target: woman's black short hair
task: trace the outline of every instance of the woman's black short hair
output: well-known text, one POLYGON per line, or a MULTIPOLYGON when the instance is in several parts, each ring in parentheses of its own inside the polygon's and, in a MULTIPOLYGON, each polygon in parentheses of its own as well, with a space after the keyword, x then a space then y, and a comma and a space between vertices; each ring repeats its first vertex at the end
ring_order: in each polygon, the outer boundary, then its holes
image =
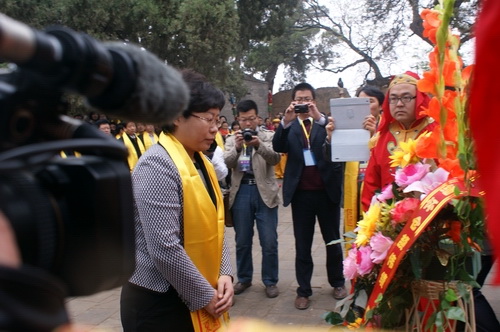
MULTIPOLYGON (((188 118, 193 113, 200 113, 208 111, 209 109, 216 108, 222 110, 225 104, 225 97, 222 91, 209 82, 207 80, 205 76, 190 69, 186 69, 181 71, 183 78, 187 85, 190 91, 190 100, 187 109, 182 112, 183 118, 188 118)), ((167 132, 172 132, 174 128, 174 124, 166 124, 162 129, 167 132)))
POLYGON ((385 98, 384 94, 379 88, 375 86, 365 85, 356 92, 356 97, 359 97, 359 94, 362 92, 371 97, 373 97, 377 99, 380 105, 384 104, 383 103, 385 98))

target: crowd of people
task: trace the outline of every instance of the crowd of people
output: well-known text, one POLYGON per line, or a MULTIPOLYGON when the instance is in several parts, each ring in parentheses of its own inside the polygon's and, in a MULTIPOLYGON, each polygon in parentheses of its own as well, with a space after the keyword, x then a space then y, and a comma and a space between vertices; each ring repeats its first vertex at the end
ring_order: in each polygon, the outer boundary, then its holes
POLYGON ((153 125, 125 121, 117 123, 94 111, 82 118, 106 134, 114 136, 123 143, 129 152, 127 162, 132 176, 135 202, 136 270, 122 291, 121 303, 122 321, 125 331, 152 330, 175 320, 179 331, 192 331, 200 323, 223 324, 234 295, 242 294, 253 282, 252 242, 256 226, 262 251, 262 280, 267 298, 279 297, 278 206, 291 204, 296 253, 295 262, 298 287, 294 306, 301 311, 307 309, 310 303, 313 262, 311 251, 316 218, 319 222, 327 255, 326 270, 334 299, 342 299, 348 295, 342 271, 342 246, 325 244, 340 238, 340 218, 344 164, 329 161, 322 153, 327 135, 325 127, 332 120, 317 108, 314 87, 304 82, 294 88, 289 106, 274 118, 262 118, 255 100, 243 100, 236 105, 236 115, 230 126, 226 117, 220 114, 225 102, 223 94, 202 76, 191 71, 183 71, 184 78, 191 88, 190 106, 175 121, 160 128, 153 125), (236 272, 233 287, 232 272, 224 236, 224 210, 231 212, 235 234, 236 272), (295 113, 295 104, 305 104, 307 109, 306 113, 295 113), (224 208, 220 188, 227 188, 228 199, 224 208), (283 178, 283 187, 278 182, 278 178, 283 178))
MULTIPOLYGON (((236 106, 236 117, 231 123, 220 113, 225 103, 225 95, 202 75, 185 69, 182 74, 190 89, 190 104, 175 120, 162 126, 133 122, 116 122, 94 111, 85 116, 76 116, 121 141, 129 152, 127 161, 133 183, 135 243, 135 271, 122 289, 120 306, 123 331, 160 331, 168 327, 176 331, 215 331, 228 324, 228 313, 234 302, 234 296, 245 292, 253 283, 253 234, 256 227, 260 243, 262 256, 261 275, 265 295, 270 298, 279 297, 278 207, 290 205, 295 243, 295 276, 298 285, 293 305, 300 311, 309 308, 313 292, 311 281, 314 265, 311 250, 317 220, 326 252, 326 272, 334 300, 344 299, 348 294, 343 273, 343 250, 338 241, 341 237, 341 212, 345 206, 344 187, 348 181, 346 170, 350 167, 355 169, 354 185, 358 188, 354 201, 357 220, 361 211, 366 210, 374 194, 393 180, 394 168, 390 166, 390 155, 398 144, 417 137, 434 126, 433 120, 419 111, 428 106, 429 97, 416 89, 417 75, 409 72, 394 76, 385 95, 377 88, 365 85, 356 95, 370 99, 370 112, 360 126, 369 131, 371 156, 367 163, 332 162, 329 154, 335 120, 317 107, 315 90, 309 83, 300 83, 294 87, 288 107, 274 118, 262 118, 255 100, 242 100, 236 106), (235 234, 236 272, 232 269, 225 231, 227 213, 231 213, 235 234), (228 200, 224 200, 222 188, 228 193, 228 200)), ((478 298, 483 309, 489 306, 478 290, 478 298)), ((492 264, 491 260, 482 275, 481 285, 492 264)))
POLYGON ((347 296, 342 264, 343 256, 341 244, 326 245, 341 238, 341 210, 356 222, 367 208, 373 195, 393 180, 394 168, 390 166, 390 155, 398 144, 417 137, 434 126, 432 119, 420 111, 429 104, 429 97, 415 88, 418 76, 410 71, 393 77, 386 94, 375 86, 364 86, 357 91, 356 96, 370 99, 370 113, 360 125, 370 132, 371 159, 364 162, 332 162, 329 154, 332 133, 335 129, 335 120, 317 107, 315 90, 309 83, 299 83, 292 91, 292 99, 286 109, 274 118, 261 116, 254 100, 243 100, 236 105, 235 119, 230 121, 220 113, 225 103, 224 96, 201 75, 188 71, 183 74, 192 88, 191 106, 174 123, 160 128, 152 124, 125 122, 116 123, 102 114, 91 112, 83 119, 124 143, 129 152, 128 163, 133 178, 136 215, 137 266, 136 271, 122 292, 122 320, 126 331, 132 331, 144 326, 161 326, 176 317, 180 330, 190 330, 197 322, 195 313, 203 309, 208 312, 213 325, 223 319, 235 296, 252 286, 254 269, 252 257, 254 228, 257 229, 262 255, 261 275, 266 297, 273 298, 279 296, 278 205, 291 206, 293 229, 295 240, 295 273, 298 286, 294 306, 300 310, 308 309, 313 291, 311 285, 313 262, 311 248, 317 220, 326 251, 326 273, 334 299, 339 300, 347 296), (235 235, 236 270, 234 283, 225 243, 221 211, 231 214, 235 235), (213 234, 214 239, 193 245, 199 235, 198 226, 213 234), (355 188, 355 195, 345 196, 348 186, 355 188), (207 259, 215 264, 209 268, 199 262, 207 259), (221 200, 222 187, 229 197, 225 203, 221 200), (295 105, 306 106, 305 111, 297 111, 295 105), (196 247, 191 253, 190 244, 196 247))

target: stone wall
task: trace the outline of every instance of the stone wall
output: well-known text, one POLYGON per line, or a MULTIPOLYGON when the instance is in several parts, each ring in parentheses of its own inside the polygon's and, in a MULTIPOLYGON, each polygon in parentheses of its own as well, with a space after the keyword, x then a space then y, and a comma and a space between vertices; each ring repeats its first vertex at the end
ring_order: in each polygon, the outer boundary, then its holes
MULTIPOLYGON (((328 114, 330 113, 330 99, 339 98, 341 97, 348 98, 350 97, 349 93, 346 89, 342 89, 337 87, 330 87, 326 88, 320 88, 316 89, 316 101, 319 111, 328 114)), ((273 95, 272 116, 276 117, 278 113, 282 113, 289 105, 292 99, 292 90, 288 90, 284 91, 281 91, 273 95)))
MULTIPOLYGON (((259 114, 264 120, 268 115, 268 86, 266 82, 254 78, 246 74, 244 81, 244 83, 247 87, 248 93, 238 101, 250 99, 256 102, 258 107, 259 114)), ((232 110, 232 106, 229 101, 229 96, 226 96, 226 103, 221 113, 221 114, 227 117, 229 124, 234 120, 234 116, 232 110)))

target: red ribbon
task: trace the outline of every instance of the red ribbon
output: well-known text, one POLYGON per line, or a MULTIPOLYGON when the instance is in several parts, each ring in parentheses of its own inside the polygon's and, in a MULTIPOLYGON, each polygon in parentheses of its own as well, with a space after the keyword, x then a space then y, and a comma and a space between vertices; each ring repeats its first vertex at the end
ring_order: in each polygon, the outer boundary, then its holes
POLYGON ((405 255, 413 244, 424 231, 441 209, 443 209, 451 199, 468 195, 477 197, 484 194, 472 183, 471 188, 467 189, 463 181, 454 178, 440 185, 424 198, 420 204, 419 209, 415 211, 401 232, 398 236, 389 250, 367 304, 364 321, 366 321, 366 314, 372 309, 376 307, 376 301, 380 294, 384 294, 405 255), (459 196, 455 195, 455 189, 457 186, 460 191, 459 196))

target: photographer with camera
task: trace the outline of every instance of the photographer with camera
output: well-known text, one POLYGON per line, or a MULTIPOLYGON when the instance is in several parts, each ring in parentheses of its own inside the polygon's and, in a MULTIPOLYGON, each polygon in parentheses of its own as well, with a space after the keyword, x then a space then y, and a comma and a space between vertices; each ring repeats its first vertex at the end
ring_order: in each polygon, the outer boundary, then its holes
POLYGON ((285 207, 291 203, 296 253, 295 263, 298 286, 295 307, 300 310, 306 310, 310 305, 309 297, 312 295, 311 280, 314 266, 311 251, 316 219, 317 218, 326 248, 327 256, 327 270, 328 280, 333 289, 333 297, 338 300, 347 296, 342 264, 343 260, 342 250, 339 244, 326 246, 327 243, 340 238, 340 207, 343 179, 343 163, 332 163, 324 158, 322 148, 325 141, 327 119, 319 111, 316 105, 314 88, 309 83, 300 83, 292 90, 292 101, 286 110, 281 123, 277 129, 273 141, 273 146, 275 151, 288 154, 283 183, 283 198, 285 207))
POLYGON ((279 194, 279 187, 274 175, 274 166, 280 162, 280 154, 275 152, 272 148, 272 140, 274 132, 258 126, 258 111, 257 104, 251 100, 245 100, 238 103, 237 107, 238 117, 242 130, 233 135, 228 136, 225 146, 224 158, 228 167, 232 169, 231 186, 229 200, 232 212, 236 244, 237 273, 238 281, 234 287, 236 294, 240 294, 251 286, 253 273, 252 254, 253 230, 256 223, 262 250, 262 279, 267 297, 272 298, 277 297, 279 293, 277 286, 278 278, 278 247, 277 236, 278 206, 281 201, 279 194))

